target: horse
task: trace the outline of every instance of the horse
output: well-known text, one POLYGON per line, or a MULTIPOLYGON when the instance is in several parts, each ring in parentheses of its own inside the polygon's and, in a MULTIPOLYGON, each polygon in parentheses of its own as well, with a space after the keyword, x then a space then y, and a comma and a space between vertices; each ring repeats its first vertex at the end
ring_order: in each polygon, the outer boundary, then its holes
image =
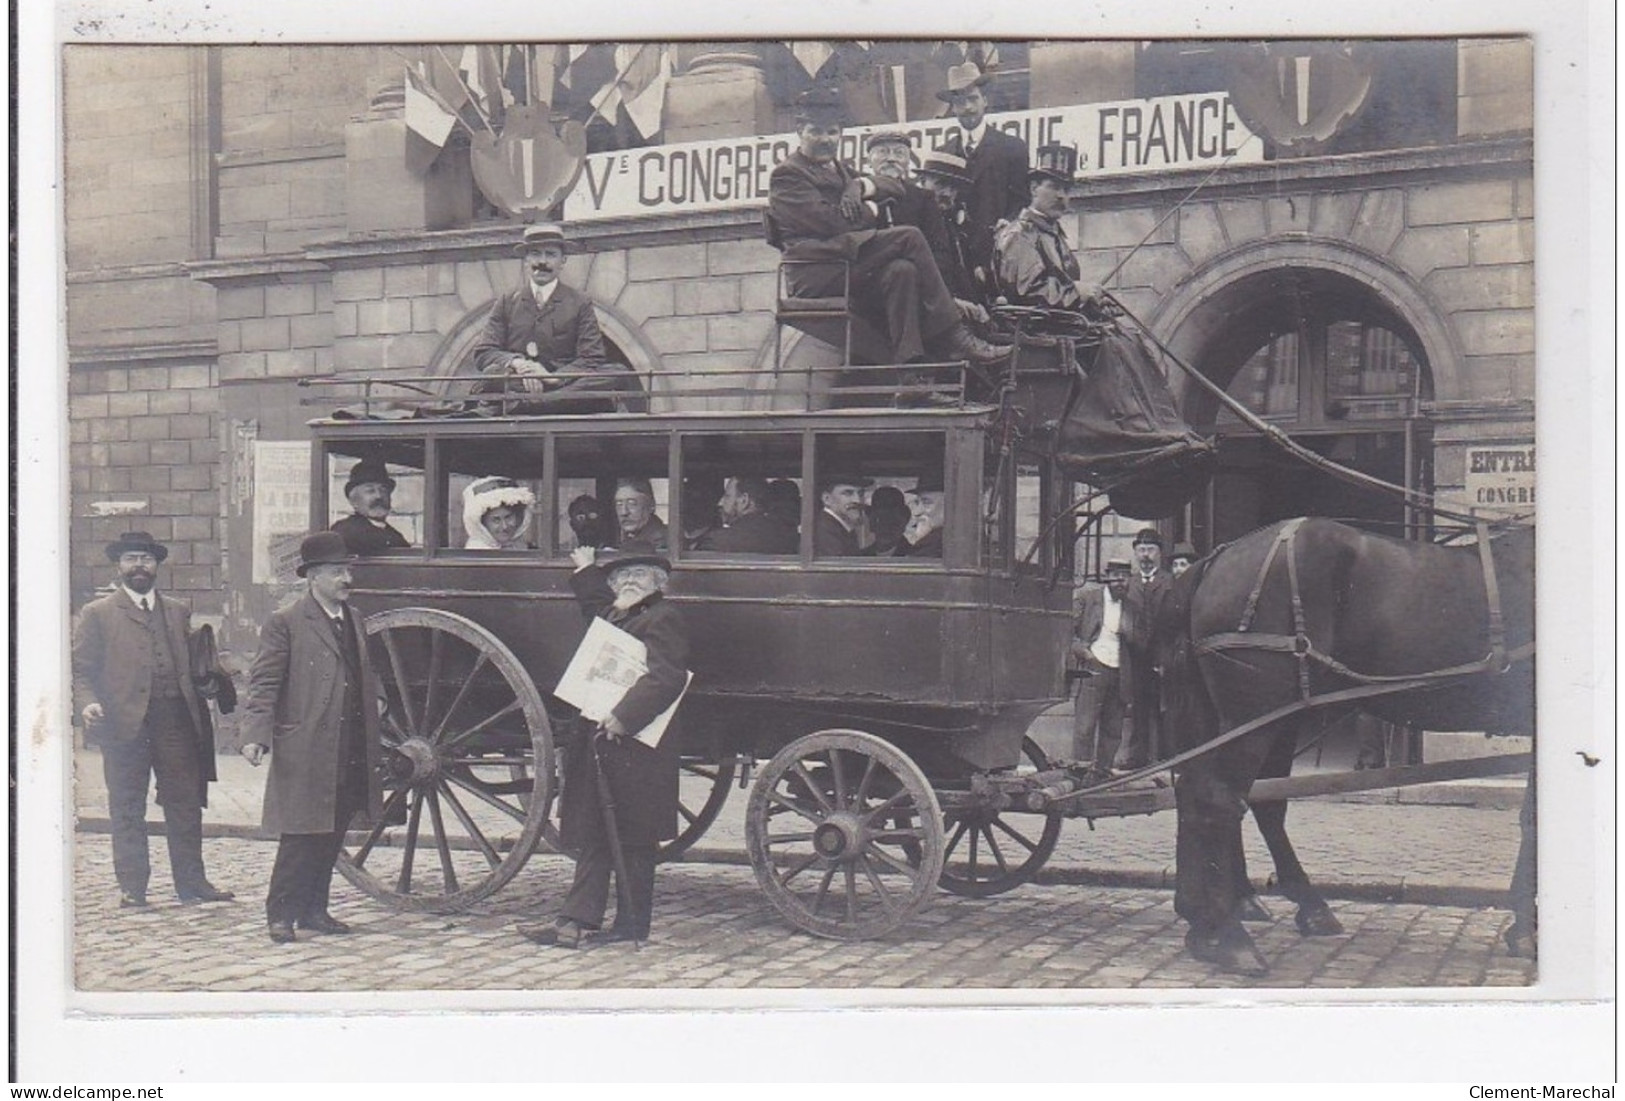
MULTIPOLYGON (((1301 518, 1278 523, 1219 547, 1178 579, 1158 622, 1165 667, 1167 722, 1191 757, 1176 768, 1176 912, 1188 922, 1187 949, 1196 957, 1226 970, 1258 974, 1268 968, 1240 921, 1257 916, 1241 848, 1241 822, 1252 783, 1263 775, 1286 776, 1305 723, 1330 721, 1354 709, 1434 731, 1465 730, 1534 734, 1534 528, 1519 526, 1492 539, 1481 525, 1478 545, 1452 546, 1387 538, 1327 519, 1301 518)), ((1338 933, 1342 929, 1300 865, 1286 834, 1284 801, 1252 806, 1277 868, 1281 890, 1298 907, 1297 926, 1306 936, 1338 933)))

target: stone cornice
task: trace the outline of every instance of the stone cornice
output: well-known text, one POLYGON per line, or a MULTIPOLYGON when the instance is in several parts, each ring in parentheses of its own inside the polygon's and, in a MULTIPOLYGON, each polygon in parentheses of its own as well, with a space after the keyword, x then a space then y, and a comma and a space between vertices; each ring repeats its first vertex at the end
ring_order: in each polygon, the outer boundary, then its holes
POLYGON ((218 341, 211 339, 99 345, 70 345, 68 351, 69 365, 76 369, 92 369, 112 367, 153 366, 177 362, 214 362, 218 353, 218 341))
MULTIPOLYGON (((1288 191, 1387 186, 1529 172, 1533 163, 1533 138, 1515 137, 1458 143, 1436 147, 1285 160, 1223 167, 1204 183, 1202 193, 1214 197, 1258 196, 1288 191)), ((183 267, 194 278, 208 283, 263 282, 288 277, 308 277, 335 269, 506 257, 521 228, 513 223, 492 223, 449 230, 347 237, 315 242, 296 253, 197 261, 183 267)), ((760 209, 753 208, 577 222, 570 226, 572 240, 588 252, 748 238, 760 235, 760 209)), ((1183 196, 1205 178, 1194 172, 1089 178, 1073 187, 1072 196, 1095 209, 1140 205, 1169 196, 1183 196)))
POLYGON ((1502 422, 1522 420, 1529 420, 1532 430, 1535 417, 1535 403, 1532 399, 1511 398, 1507 399, 1469 399, 1426 401, 1420 406, 1425 416, 1436 422, 1502 422))

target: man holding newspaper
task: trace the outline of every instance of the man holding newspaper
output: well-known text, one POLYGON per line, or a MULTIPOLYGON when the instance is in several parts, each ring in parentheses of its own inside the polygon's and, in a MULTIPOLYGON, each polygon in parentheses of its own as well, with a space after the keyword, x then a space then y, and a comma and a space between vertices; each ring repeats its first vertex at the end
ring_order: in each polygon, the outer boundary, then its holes
POLYGON ((671 567, 668 559, 633 543, 617 551, 582 547, 571 553, 577 568, 570 581, 583 611, 594 622, 555 693, 582 711, 564 740, 560 816, 562 843, 579 854, 573 883, 554 922, 521 924, 517 930, 535 943, 573 949, 589 943, 648 939, 658 843, 677 836, 679 761, 666 738, 671 717, 687 685, 688 638, 679 611, 663 598, 671 567), (602 928, 612 872, 617 884, 616 915, 608 932, 588 940, 586 935, 602 928))

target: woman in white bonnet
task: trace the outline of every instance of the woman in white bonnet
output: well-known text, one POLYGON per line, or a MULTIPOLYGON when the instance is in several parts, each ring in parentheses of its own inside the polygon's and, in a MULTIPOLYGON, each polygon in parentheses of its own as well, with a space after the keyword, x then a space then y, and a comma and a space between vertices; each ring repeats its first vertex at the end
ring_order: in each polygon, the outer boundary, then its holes
POLYGON ((466 536, 465 549, 485 550, 522 549, 527 545, 522 540, 530 525, 534 502, 533 492, 512 479, 500 476, 487 476, 475 480, 463 489, 463 514, 466 536))

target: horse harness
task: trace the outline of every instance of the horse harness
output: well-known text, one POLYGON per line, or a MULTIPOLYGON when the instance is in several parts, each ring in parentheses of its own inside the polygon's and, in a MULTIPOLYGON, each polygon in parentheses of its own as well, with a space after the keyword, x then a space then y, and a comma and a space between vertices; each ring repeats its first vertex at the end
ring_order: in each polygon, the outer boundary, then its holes
POLYGON ((1317 664, 1339 676, 1365 686, 1392 686, 1392 691, 1405 691, 1424 683, 1487 673, 1504 674, 1514 662, 1534 654, 1534 641, 1508 650, 1501 596, 1487 524, 1480 520, 1477 525, 1477 542, 1487 598, 1490 653, 1477 661, 1423 673, 1391 675, 1366 674, 1355 670, 1318 648, 1308 632, 1299 576, 1296 537, 1305 518, 1299 517, 1284 524, 1266 553, 1235 630, 1207 636, 1194 643, 1198 653, 1216 654, 1233 649, 1291 653, 1296 657, 1300 698, 1304 704, 1324 702, 1313 695, 1310 684, 1311 666, 1317 664), (1254 632, 1252 626, 1268 577, 1278 556, 1285 554, 1294 633, 1290 635, 1254 632))

